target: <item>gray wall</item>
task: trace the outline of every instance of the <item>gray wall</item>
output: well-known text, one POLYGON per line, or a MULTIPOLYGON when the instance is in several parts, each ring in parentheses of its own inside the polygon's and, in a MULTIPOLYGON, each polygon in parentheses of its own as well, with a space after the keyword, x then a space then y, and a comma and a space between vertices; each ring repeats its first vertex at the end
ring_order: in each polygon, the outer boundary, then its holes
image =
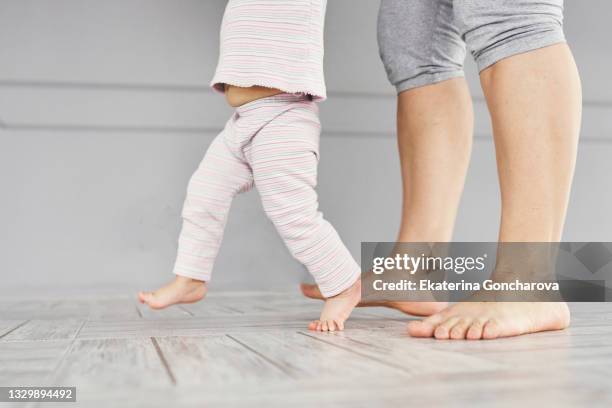
MULTIPOLYGON (((150 287, 168 279, 176 246, 180 210, 188 177, 196 167, 207 146, 231 112, 222 99, 206 88, 216 62, 218 28, 225 2, 220 0, 0 0, 0 293, 18 294, 27 291, 110 290, 118 288, 126 292, 142 287, 150 287)), ((399 169, 394 136, 395 99, 378 58, 375 31, 378 0, 330 0, 328 13, 326 68, 330 99, 322 107, 323 134, 319 189, 322 208, 357 258, 361 241, 395 239, 400 207, 399 169)), ((567 32, 583 74, 585 97, 585 121, 573 194, 565 236, 566 240, 611 240, 612 174, 612 55, 609 44, 612 28, 608 20, 612 7, 608 0, 589 0, 589 8, 575 0, 567 0, 567 32)), ((306 273, 293 262, 261 210, 256 193, 249 193, 236 199, 215 273, 214 287, 228 289, 281 289, 294 286, 306 273)), ((474 156, 456 230, 456 240, 495 240, 499 213, 497 178, 489 123, 472 62, 467 65, 478 117, 474 156)))

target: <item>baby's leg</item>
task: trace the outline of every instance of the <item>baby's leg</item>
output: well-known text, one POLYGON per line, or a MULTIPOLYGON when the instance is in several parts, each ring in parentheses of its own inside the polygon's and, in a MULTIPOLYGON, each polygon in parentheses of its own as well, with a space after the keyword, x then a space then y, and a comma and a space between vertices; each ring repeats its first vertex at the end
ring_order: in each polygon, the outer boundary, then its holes
POLYGON ((206 292, 206 283, 210 278, 214 262, 220 246, 231 202, 237 193, 248 190, 252 185, 252 176, 249 166, 233 154, 226 144, 222 132, 212 143, 199 167, 191 178, 182 214, 183 224, 179 240, 178 253, 174 268, 175 280, 154 292, 140 292, 139 300, 156 309, 179 303, 192 303, 202 299, 206 292))
POLYGON ((307 107, 289 110, 265 126, 245 149, 245 154, 253 171, 255 183, 260 195, 264 209, 295 258, 306 266, 317 282, 323 294, 327 298, 320 320, 311 324, 311 329, 330 331, 343 329, 344 322, 360 299, 360 269, 330 223, 325 220, 318 208, 318 198, 315 189, 317 179, 319 124, 316 112, 307 107))

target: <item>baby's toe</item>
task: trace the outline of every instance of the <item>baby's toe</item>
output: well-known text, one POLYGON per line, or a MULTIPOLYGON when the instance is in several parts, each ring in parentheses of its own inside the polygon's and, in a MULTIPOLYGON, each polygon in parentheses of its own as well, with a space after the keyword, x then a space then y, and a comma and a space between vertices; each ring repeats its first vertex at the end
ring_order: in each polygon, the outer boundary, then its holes
POLYGON ((316 320, 309 323, 308 328, 310 330, 314 331, 318 331, 318 328, 320 324, 320 321, 316 320))
POLYGON ((149 303, 152 297, 152 293, 150 292, 139 292, 139 299, 140 303, 149 303))
POLYGON ((327 322, 328 328, 329 331, 332 332, 336 331, 336 326, 335 321, 332 320, 327 322))
POLYGON ((343 331, 344 329, 344 321, 342 320, 336 320, 335 322, 336 326, 339 331, 343 331))

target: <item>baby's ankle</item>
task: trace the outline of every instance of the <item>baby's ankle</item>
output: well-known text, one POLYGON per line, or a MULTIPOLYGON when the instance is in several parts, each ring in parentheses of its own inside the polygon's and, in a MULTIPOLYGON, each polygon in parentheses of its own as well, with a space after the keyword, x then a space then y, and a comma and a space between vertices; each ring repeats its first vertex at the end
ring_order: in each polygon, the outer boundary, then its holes
POLYGON ((206 281, 204 281, 192 278, 179 275, 176 275, 175 282, 178 284, 192 286, 206 286, 206 281))
POLYGON ((345 297, 349 296, 353 298, 358 297, 356 296, 361 297, 361 278, 358 278, 353 284, 341 292, 327 299, 333 299, 339 297, 345 297))
POLYGON ((361 278, 358 278, 353 284, 346 289, 341 293, 356 292, 361 292, 361 278))

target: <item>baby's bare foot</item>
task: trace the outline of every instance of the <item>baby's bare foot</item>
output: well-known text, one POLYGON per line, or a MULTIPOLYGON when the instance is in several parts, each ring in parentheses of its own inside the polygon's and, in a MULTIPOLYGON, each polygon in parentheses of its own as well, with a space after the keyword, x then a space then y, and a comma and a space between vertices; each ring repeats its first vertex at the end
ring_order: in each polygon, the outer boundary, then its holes
POLYGON ((361 281, 359 278, 353 285, 338 295, 325 299, 325 303, 319 320, 314 321, 309 324, 309 329, 317 331, 327 331, 344 330, 344 323, 348 318, 353 310, 359 302, 361 297, 361 281))
MULTIPOLYGON (((386 301, 372 302, 360 301, 357 307, 384 307, 391 308, 410 315, 419 316, 428 316, 441 311, 447 307, 448 303, 446 302, 408 301, 386 301)), ((305 296, 312 299, 325 300, 316 284, 301 284, 301 290, 304 295, 305 296)))
POLYGON ((570 313, 566 303, 560 302, 466 302, 456 304, 421 321, 410 322, 408 326, 408 333, 414 337, 434 337, 438 339, 466 339, 470 340, 502 338, 544 331, 565 329, 570 323, 570 313))
POLYGON ((206 282, 180 276, 176 276, 175 280, 168 284, 153 292, 139 292, 138 298, 141 303, 146 304, 153 309, 162 309, 175 304, 184 303, 193 303, 199 301, 206 295, 207 289, 206 282))

